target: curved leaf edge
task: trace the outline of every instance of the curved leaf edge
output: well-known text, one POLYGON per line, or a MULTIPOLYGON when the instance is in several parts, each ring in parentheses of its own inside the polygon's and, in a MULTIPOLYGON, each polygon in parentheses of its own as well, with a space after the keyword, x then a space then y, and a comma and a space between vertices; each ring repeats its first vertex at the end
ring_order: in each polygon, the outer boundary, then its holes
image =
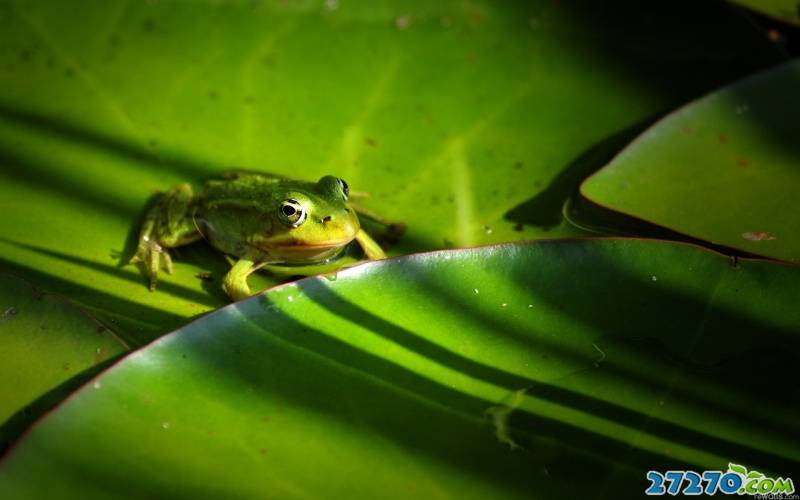
MULTIPOLYGON (((228 309, 236 307, 240 303, 248 301, 259 300, 261 296, 297 286, 297 283, 307 282, 330 277, 362 273, 365 268, 378 268, 389 265, 433 257, 457 254, 463 252, 499 249, 510 247, 524 247, 541 245, 586 244, 601 241, 630 242, 647 242, 655 245, 674 245, 688 247, 707 253, 713 258, 719 258, 730 260, 731 256, 698 244, 686 242, 660 239, 636 237, 585 237, 527 240, 452 249, 442 249, 399 256, 380 260, 368 261, 340 271, 334 271, 272 286, 244 300, 232 303, 194 318, 184 325, 136 349, 128 351, 80 385, 76 389, 37 418, 4 450, 0 454, 0 469, 19 447, 23 445, 30 434, 36 430, 40 424, 82 392, 90 390, 108 374, 131 356, 156 345, 169 342, 187 328, 214 315, 225 314, 228 309)), ((733 264, 752 262, 761 263, 793 269, 800 269, 800 263, 790 262, 766 258, 741 258, 733 264)))
POLYGON ((751 15, 762 16, 773 21, 781 23, 791 27, 800 27, 800 6, 798 6, 798 12, 796 17, 792 17, 782 16, 764 9, 758 9, 747 2, 736 0, 730 0, 731 3, 745 13, 751 15))
MULTIPOLYGON (((612 213, 627 217, 662 230, 682 235, 694 241, 685 243, 700 246, 707 245, 706 249, 726 255, 750 259, 767 260, 787 264, 800 265, 800 257, 796 260, 789 260, 751 252, 736 248, 717 244, 699 235, 684 232, 639 216, 609 206, 594 199, 586 193, 586 185, 602 172, 612 166, 620 156, 627 154, 629 150, 638 146, 640 142, 654 130, 682 113, 696 104, 710 97, 721 90, 756 80, 767 76, 771 73, 799 60, 797 59, 790 59, 784 62, 739 79, 688 102, 671 111, 654 122, 636 138, 618 152, 610 161, 581 182, 578 189, 580 196, 586 201, 612 213)), ((610 232, 614 228, 604 228, 610 232)), ((577 225, 574 221, 570 224, 577 225)))

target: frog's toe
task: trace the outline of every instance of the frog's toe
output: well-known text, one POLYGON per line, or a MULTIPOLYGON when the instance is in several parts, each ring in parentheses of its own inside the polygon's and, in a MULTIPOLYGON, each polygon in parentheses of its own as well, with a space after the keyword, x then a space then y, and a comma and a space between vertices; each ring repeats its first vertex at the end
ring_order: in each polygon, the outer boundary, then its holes
POLYGON ((135 255, 130 259, 129 264, 144 263, 145 273, 149 280, 149 289, 154 292, 158 279, 159 273, 162 269, 171 275, 172 271, 172 260, 167 250, 157 243, 148 239, 146 240, 142 239, 135 255))
POLYGON ((391 238, 398 239, 404 235, 407 229, 407 225, 401 222, 399 223, 393 223, 388 226, 387 231, 389 237, 391 238))
POLYGON ((166 250, 162 250, 161 256, 163 267, 167 274, 173 274, 173 267, 172 260, 170 254, 166 250))

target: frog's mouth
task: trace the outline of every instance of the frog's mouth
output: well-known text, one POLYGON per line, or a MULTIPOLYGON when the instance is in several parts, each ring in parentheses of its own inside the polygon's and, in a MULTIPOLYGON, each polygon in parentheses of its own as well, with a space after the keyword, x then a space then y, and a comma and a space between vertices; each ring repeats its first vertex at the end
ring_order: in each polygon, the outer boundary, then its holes
POLYGON ((271 255, 287 263, 302 263, 323 261, 330 258, 342 251, 349 244, 353 241, 353 237, 349 239, 322 243, 309 244, 301 242, 290 242, 279 244, 272 244, 268 250, 271 255))
POLYGON ((329 242, 322 244, 309 244, 302 242, 292 242, 272 245, 272 248, 287 249, 285 250, 294 249, 323 250, 343 247, 352 242, 354 238, 350 238, 344 240, 329 242))

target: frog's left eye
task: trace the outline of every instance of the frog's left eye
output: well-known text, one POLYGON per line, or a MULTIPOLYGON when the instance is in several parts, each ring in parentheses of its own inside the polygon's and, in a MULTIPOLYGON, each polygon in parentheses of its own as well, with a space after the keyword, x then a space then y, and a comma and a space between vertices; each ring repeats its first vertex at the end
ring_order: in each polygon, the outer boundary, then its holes
POLYGON ((337 177, 337 181, 340 187, 344 197, 345 202, 349 197, 349 187, 347 183, 342 179, 337 177))
POLYGON ((306 219, 307 213, 303 206, 295 199, 290 198, 282 202, 280 209, 280 218, 285 224, 291 227, 299 227, 306 219))

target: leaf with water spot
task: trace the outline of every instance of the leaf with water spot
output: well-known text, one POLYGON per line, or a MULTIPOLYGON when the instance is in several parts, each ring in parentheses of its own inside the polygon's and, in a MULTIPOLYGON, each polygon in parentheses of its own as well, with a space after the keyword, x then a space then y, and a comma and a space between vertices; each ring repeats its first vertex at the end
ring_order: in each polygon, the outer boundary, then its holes
POLYGON ((188 498, 609 498, 641 498, 647 470, 719 470, 733 460, 786 476, 800 467, 800 425, 795 371, 800 353, 800 268, 770 262, 741 260, 736 268, 725 257, 694 246, 649 240, 553 241, 421 254, 366 264, 339 273, 336 281, 313 277, 221 309, 130 355, 86 386, 36 426, 0 464, 0 498, 188 498))
MULTIPOLYGON (((151 197, 179 182, 197 182, 232 167, 263 170, 310 181, 330 172, 346 179, 354 189, 372 194, 363 204, 391 220, 406 222, 409 231, 392 253, 581 233, 562 221, 561 206, 583 176, 601 164, 612 145, 624 143, 636 126, 708 89, 777 60, 776 51, 751 26, 723 4, 690 2, 690 17, 674 4, 652 5, 632 0, 616 1, 613 11, 601 2, 382 1, 378 2, 193 1, 128 2, 124 0, 36 2, 0 2, 0 187, 0 265, 49 290, 67 295, 140 345, 226 302, 219 283, 230 265, 202 243, 180 250, 173 276, 165 276, 156 292, 150 294, 138 269, 117 266, 130 252, 142 211, 151 197), (603 155, 585 155, 601 142, 603 155)), ((266 286, 272 280, 255 277, 256 285, 266 286)))
POLYGON ((800 195, 800 143, 797 139, 797 118, 800 113, 800 61, 794 61, 750 77, 715 92, 673 113, 652 127, 624 150, 605 167, 587 180, 582 187, 583 194, 593 202, 696 238, 754 254, 800 263, 800 218, 795 204, 800 195))

